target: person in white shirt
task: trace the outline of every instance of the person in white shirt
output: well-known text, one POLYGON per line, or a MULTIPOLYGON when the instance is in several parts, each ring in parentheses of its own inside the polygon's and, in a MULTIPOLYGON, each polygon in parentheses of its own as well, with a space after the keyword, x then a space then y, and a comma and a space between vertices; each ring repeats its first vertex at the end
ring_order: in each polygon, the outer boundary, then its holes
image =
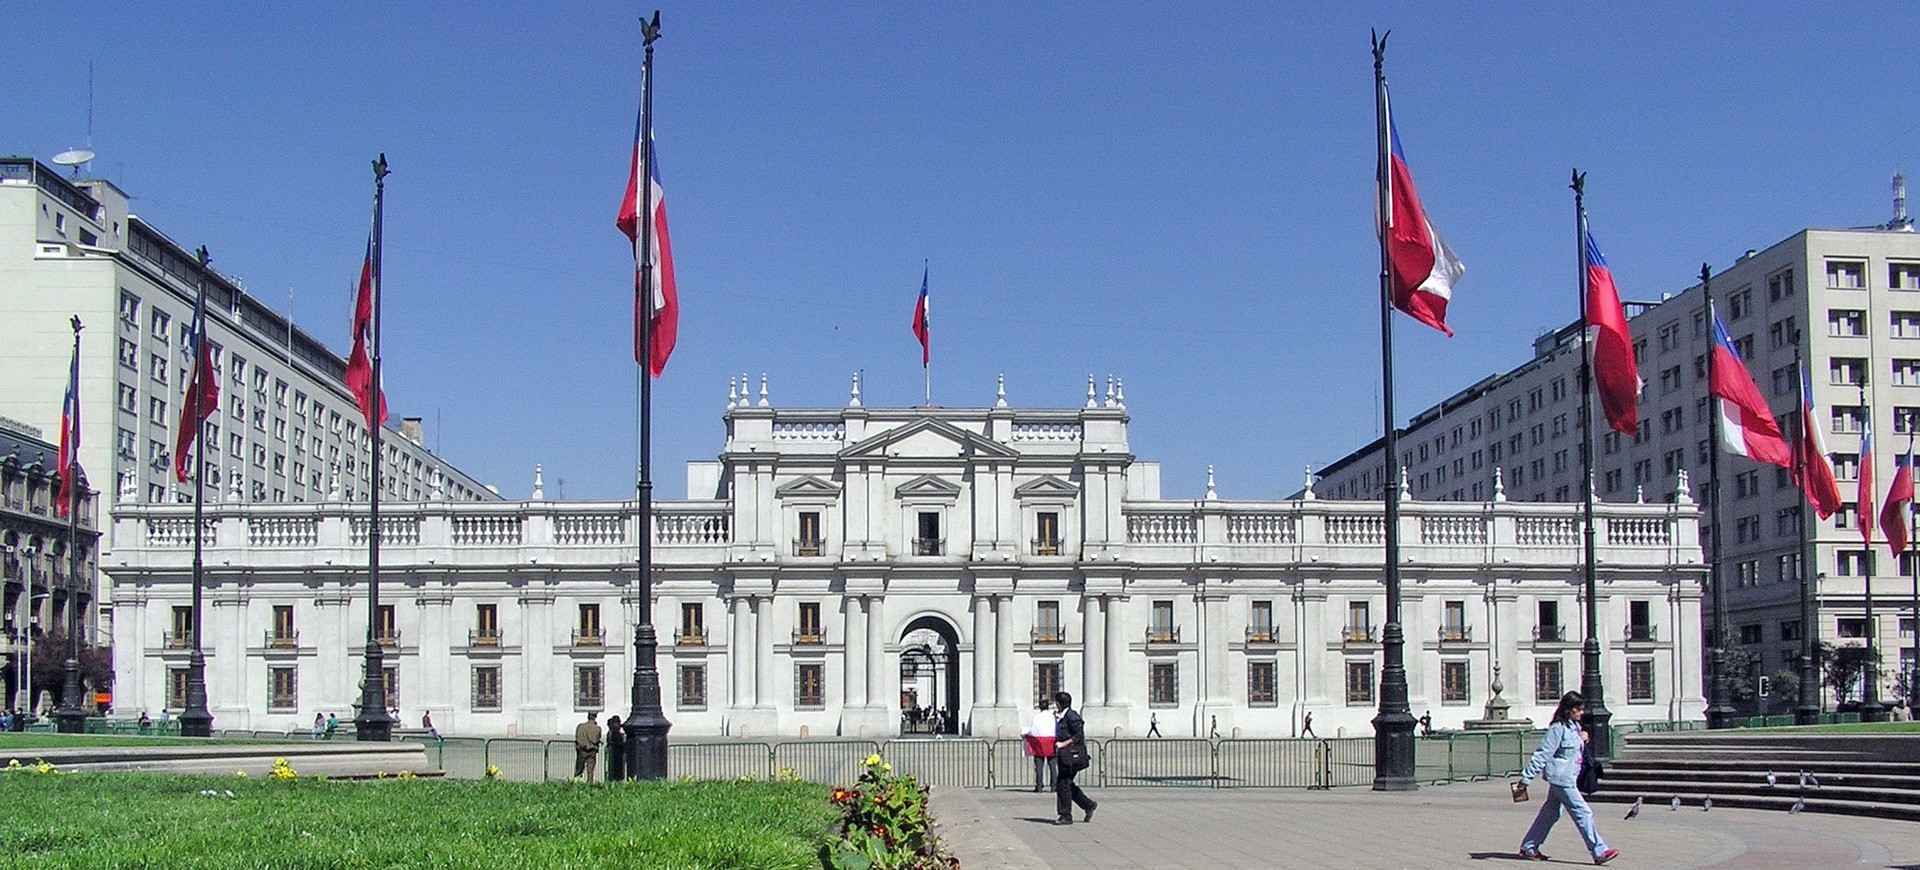
POLYGON ((1034 792, 1053 789, 1053 782, 1057 774, 1055 759, 1056 718, 1046 701, 1042 699, 1030 724, 1022 732, 1027 752, 1033 758, 1035 774, 1034 792))

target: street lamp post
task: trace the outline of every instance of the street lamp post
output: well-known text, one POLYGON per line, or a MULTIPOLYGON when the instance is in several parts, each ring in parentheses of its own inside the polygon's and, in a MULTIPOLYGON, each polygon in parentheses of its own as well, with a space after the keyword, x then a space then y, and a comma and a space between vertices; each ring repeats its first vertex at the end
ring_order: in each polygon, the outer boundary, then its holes
MULTIPOLYGON (((76 455, 67 470, 70 479, 63 482, 67 491, 68 540, 67 545, 68 562, 66 622, 67 654, 61 704, 54 715, 59 733, 80 733, 84 731, 85 713, 82 706, 78 659, 79 601, 79 569, 78 524, 80 496, 85 487, 76 455)), ((71 319, 74 353, 74 382, 71 387, 75 394, 69 397, 75 412, 71 424, 63 419, 63 426, 77 426, 78 380, 80 337, 83 325, 79 317, 75 316, 71 319)), ((62 432, 63 445, 67 440, 68 433, 62 432)))

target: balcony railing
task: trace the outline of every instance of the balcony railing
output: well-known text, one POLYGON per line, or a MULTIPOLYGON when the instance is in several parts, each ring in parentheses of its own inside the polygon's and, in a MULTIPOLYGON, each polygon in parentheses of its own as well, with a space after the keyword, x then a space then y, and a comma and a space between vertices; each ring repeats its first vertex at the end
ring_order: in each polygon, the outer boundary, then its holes
POLYGON ((1145 632, 1145 641, 1149 644, 1175 644, 1180 642, 1181 630, 1179 626, 1149 626, 1145 632))
POLYGON ((1534 640, 1542 642, 1567 642, 1567 634, 1564 626, 1557 624, 1541 624, 1535 626, 1533 632, 1534 640))
POLYGON ((1471 626, 1456 624, 1450 625, 1444 624, 1438 628, 1438 638, 1440 642, 1467 642, 1472 640, 1471 626))
POLYGON ((192 632, 166 632, 163 637, 163 646, 167 649, 190 649, 192 644, 192 632))
POLYGON ((605 642, 604 632, 597 628, 591 629, 573 629, 572 634, 572 645, 576 647, 595 647, 604 646, 605 642))
POLYGON ((1065 642, 1063 629, 1059 626, 1044 626, 1036 627, 1031 630, 1031 641, 1035 644, 1061 644, 1065 642))
POLYGON ((375 639, 383 648, 398 648, 400 645, 400 633, 396 630, 388 630, 380 633, 375 639))
POLYGON ((792 633, 792 644, 797 645, 821 645, 825 643, 823 631, 816 627, 794 629, 792 633))
POLYGON ((1246 628, 1246 642, 1252 644, 1269 644, 1278 642, 1274 627, 1270 625, 1251 625, 1246 628))
POLYGON ((674 634, 674 642, 676 646, 707 646, 708 638, 703 626, 689 629, 685 628, 676 630, 674 634))
POLYGON ((1062 539, 1056 538, 1037 538, 1032 541, 1033 553, 1040 556, 1056 556, 1061 555, 1062 547, 1062 539))
POLYGON ((1354 644, 1373 643, 1377 641, 1375 626, 1349 625, 1343 628, 1339 638, 1343 643, 1354 644))
POLYGON ((1624 637, 1627 642, 1657 642, 1656 626, 1649 624, 1629 623, 1625 628, 1624 637))
POLYGON ((913 543, 913 553, 917 556, 939 556, 944 555, 945 551, 944 539, 930 538, 914 538, 913 543))
POLYGON ((796 539, 793 543, 793 555, 800 557, 818 557, 824 555, 824 542, 820 540, 796 539))
POLYGON ((498 647, 502 645, 501 635, 498 629, 475 629, 469 631, 469 647, 498 647))
POLYGON ((294 648, 298 646, 298 632, 267 631, 265 635, 264 646, 271 648, 277 648, 281 649, 294 648))

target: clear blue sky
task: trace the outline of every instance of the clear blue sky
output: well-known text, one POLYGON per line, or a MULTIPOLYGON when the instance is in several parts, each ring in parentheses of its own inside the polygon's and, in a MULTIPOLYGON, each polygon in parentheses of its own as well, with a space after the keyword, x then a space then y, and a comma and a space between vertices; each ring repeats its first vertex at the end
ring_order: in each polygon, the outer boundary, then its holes
MULTIPOLYGON (((1001 372, 1017 406, 1078 405, 1088 372, 1125 377, 1136 454, 1164 462, 1168 497, 1198 497, 1211 462, 1225 497, 1278 497, 1297 487, 1303 462, 1329 462, 1378 434, 1377 256, 1372 234, 1373 112, 1368 27, 1393 28, 1389 68, 1400 132, 1430 215, 1469 268, 1451 310, 1454 340, 1398 319, 1402 418, 1485 375, 1523 362, 1533 337, 1576 316, 1569 169, 1587 169, 1593 227, 1628 298, 1654 298, 1801 228, 1886 222, 1894 170, 1920 174, 1920 106, 1912 3, 1774 4, 1547 5, 1525 14, 1447 4, 1208 4, 672 4, 658 48, 656 123, 683 303, 680 346, 657 390, 656 476, 665 497, 683 492, 682 462, 718 452, 727 376, 769 372, 775 405, 841 405, 852 370, 864 370, 868 405, 918 403, 922 371, 909 323, 923 260, 931 260, 937 404, 985 405, 1001 372)), ((133 193, 137 212, 278 307, 341 350, 367 222, 370 158, 390 155, 385 369, 394 414, 426 417, 430 445, 512 497, 526 495, 536 461, 570 498, 629 496, 634 448, 629 252, 612 223, 625 180, 637 95, 639 5, 475 4, 205 4, 37 14, 0 34, 0 151, 48 157, 85 139, 87 62, 96 62, 95 170, 133 193)))

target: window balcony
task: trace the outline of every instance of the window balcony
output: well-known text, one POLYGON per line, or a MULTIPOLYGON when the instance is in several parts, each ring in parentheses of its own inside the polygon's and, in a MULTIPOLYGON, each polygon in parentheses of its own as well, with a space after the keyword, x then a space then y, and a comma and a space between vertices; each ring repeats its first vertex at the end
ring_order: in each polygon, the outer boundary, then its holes
POLYGON ((1438 638, 1441 643, 1458 642, 1470 642, 1472 638, 1471 626, 1465 625, 1443 625, 1438 630, 1438 638))
POLYGON ((1624 639, 1628 642, 1640 642, 1649 643, 1657 641, 1656 627, 1651 624, 1629 623, 1625 628, 1624 639))
POLYGON ((385 630, 378 635, 375 639, 378 644, 384 648, 398 648, 400 645, 400 633, 396 630, 385 630))
POLYGON ((1032 541, 1033 553, 1039 556, 1058 556, 1062 554, 1062 539, 1056 538, 1037 538, 1032 541))
POLYGON ((1064 631, 1060 626, 1040 626, 1031 630, 1031 643, 1036 644, 1061 644, 1065 643, 1064 631))
POLYGON ((941 556, 945 554, 945 544, 944 539, 934 538, 914 538, 913 543, 913 555, 918 556, 941 556))
POLYGON ((1560 643, 1567 642, 1568 638, 1565 626, 1557 624, 1542 624, 1534 626, 1533 635, 1535 641, 1540 642, 1560 643))
POLYGON ((492 647, 496 648, 502 645, 501 635, 498 629, 475 629, 469 631, 469 647, 492 647))
POLYGON ((1250 644, 1271 644, 1279 642, 1273 625, 1251 625, 1246 628, 1246 642, 1250 644))
POLYGON ((694 628, 684 628, 676 630, 674 634, 674 645, 681 646, 704 647, 709 642, 704 628, 696 627, 694 628))
POLYGON ((298 632, 290 632, 270 631, 266 633, 263 645, 268 648, 279 649, 290 649, 298 646, 298 632))
POLYGON ((1374 626, 1366 625, 1348 625, 1342 629, 1339 638, 1343 644, 1366 644, 1378 642, 1378 637, 1374 626))
POLYGON ((599 647, 605 645, 605 637, 602 631, 596 627, 592 629, 576 629, 571 632, 572 645, 576 647, 599 647))
POLYGON ((192 632, 166 632, 163 637, 163 648, 176 650, 185 649, 190 649, 192 645, 192 632))
POLYGON ((793 543, 793 555, 797 557, 817 557, 825 555, 824 550, 824 541, 817 539, 796 539, 793 543))
POLYGON ((1180 642, 1180 626, 1149 626, 1145 632, 1145 643, 1150 644, 1176 644, 1180 642))
POLYGON ((825 643, 823 632, 819 627, 805 627, 792 630, 792 645, 821 645, 825 643))

